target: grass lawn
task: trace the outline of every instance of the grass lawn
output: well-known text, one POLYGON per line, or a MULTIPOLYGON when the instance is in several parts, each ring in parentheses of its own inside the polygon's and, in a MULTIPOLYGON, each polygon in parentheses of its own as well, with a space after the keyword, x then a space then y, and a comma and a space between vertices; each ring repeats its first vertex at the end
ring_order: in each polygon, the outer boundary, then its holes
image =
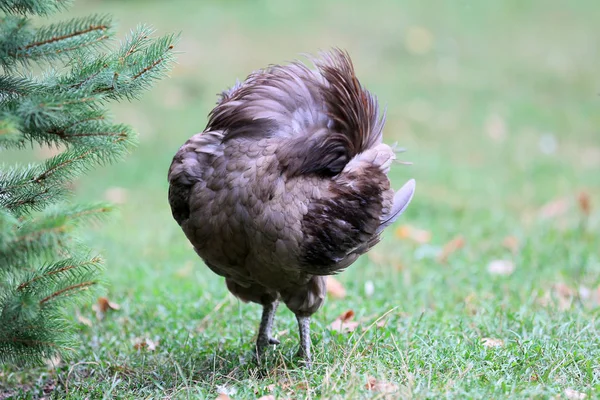
POLYGON ((124 163, 99 169, 77 182, 79 202, 108 198, 123 202, 114 220, 81 235, 106 258, 107 298, 121 306, 99 322, 90 306, 71 313, 82 341, 73 360, 52 368, 18 371, 0 366, 0 396, 42 396, 44 387, 52 386, 54 398, 216 398, 220 391, 237 400, 273 394, 277 398, 551 398, 600 397, 600 111, 600 26, 600 5, 597 0, 477 1, 473 0, 423 1, 203 1, 77 0, 72 14, 111 13, 120 20, 121 33, 141 21, 154 25, 160 33, 182 31, 179 61, 171 76, 139 101, 114 105, 114 116, 140 131, 140 147, 124 163), (259 321, 260 306, 242 304, 227 292, 223 280, 202 265, 169 213, 166 173, 175 150, 191 135, 203 129, 218 92, 256 68, 297 58, 301 52, 313 52, 333 46, 345 47, 353 57, 359 78, 387 107, 386 141, 408 148, 403 157, 415 165, 394 167, 392 174, 396 188, 411 176, 417 179, 417 193, 406 214, 386 232, 383 242, 337 278, 346 289, 345 298, 330 298, 312 321, 314 368, 305 371, 293 357, 299 340, 294 316, 282 306, 277 313, 275 331, 281 342, 261 369, 248 359, 259 321), (331 330, 331 322, 350 309, 359 325, 351 333, 331 330), (453 253, 442 249, 451 241, 464 245, 453 253), (156 349, 135 345, 146 338, 156 349))

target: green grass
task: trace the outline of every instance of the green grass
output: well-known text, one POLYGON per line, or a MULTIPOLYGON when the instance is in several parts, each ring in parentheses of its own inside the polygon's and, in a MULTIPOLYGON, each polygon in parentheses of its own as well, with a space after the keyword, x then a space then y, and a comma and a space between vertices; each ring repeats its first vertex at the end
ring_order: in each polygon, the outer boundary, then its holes
MULTIPOLYGON (((54 371, 44 368, 22 371, 0 368, 0 397, 13 388, 35 398, 52 379, 56 398, 214 398, 224 387, 232 398, 256 398, 272 392, 278 398, 371 398, 385 395, 365 388, 369 376, 397 385, 398 391, 390 397, 523 398, 565 397, 566 388, 597 397, 600 392, 599 298, 600 294, 600 74, 600 51, 598 47, 600 8, 596 0, 478 1, 264 1, 143 2, 139 1, 77 1, 75 13, 110 12, 120 19, 122 31, 140 22, 152 23, 161 32, 182 31, 179 62, 170 79, 162 82, 140 101, 115 105, 114 116, 140 131, 140 148, 124 163, 97 170, 77 183, 79 201, 102 199, 108 187, 125 187, 128 199, 112 222, 84 233, 85 239, 106 257, 107 296, 122 306, 98 322, 89 307, 80 311, 94 326, 80 325, 81 345, 75 357, 54 371), (222 280, 204 267, 171 217, 166 198, 166 174, 172 155, 189 136, 202 130, 217 93, 254 69, 333 46, 346 47, 354 59, 360 80, 387 106, 386 140, 408 148, 405 158, 415 163, 410 167, 396 166, 392 174, 396 188, 411 176, 417 179, 417 193, 405 216, 385 234, 384 242, 338 277, 348 291, 346 299, 329 299, 313 320, 314 369, 304 371, 293 358, 297 343, 295 318, 284 306, 278 311, 275 330, 282 342, 261 369, 246 359, 251 349, 260 314, 259 306, 241 304, 228 293, 222 280), (362 325, 352 333, 339 334, 327 328, 339 314, 351 308, 362 325), (420 26, 432 35, 432 47, 422 54, 410 51, 405 39, 420 26), (406 223, 431 232, 431 242, 423 245, 396 236, 393 231, 406 223), (445 264, 435 260, 441 246, 461 234, 466 246, 451 255, 445 264), (559 216, 542 219, 539 208, 556 198, 567 198, 567 210, 559 216), (511 260, 517 266, 511 275, 491 276, 486 267, 494 259, 511 260), (582 190, 592 197, 592 214, 584 219, 575 199, 582 190), (136 337, 159 341, 155 351, 135 350, 136 337), (507 235, 518 238, 519 247, 515 254, 501 244, 507 235), (557 143, 554 153, 546 154, 540 144, 549 138, 557 143), (502 339, 501 347, 484 347, 482 338, 502 339), (372 281, 376 291, 370 296, 365 295, 365 281, 372 281), (561 295, 560 283, 575 291, 572 297, 561 295), (383 328, 372 324, 387 312, 383 328)), ((417 39, 416 47, 427 50, 427 38, 417 39)))

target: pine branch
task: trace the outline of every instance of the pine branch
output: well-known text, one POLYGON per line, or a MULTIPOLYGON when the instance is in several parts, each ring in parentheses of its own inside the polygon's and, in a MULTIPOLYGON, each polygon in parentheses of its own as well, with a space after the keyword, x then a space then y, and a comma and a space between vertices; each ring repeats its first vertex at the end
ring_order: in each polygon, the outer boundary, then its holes
POLYGON ((51 202, 64 197, 67 192, 65 183, 75 178, 88 170, 93 166, 109 162, 123 155, 127 150, 120 137, 110 138, 97 138, 96 146, 88 148, 83 146, 71 149, 47 160, 44 164, 25 168, 11 168, 4 172, 0 172, 0 207, 19 215, 32 211, 42 209, 51 202))
POLYGON ((25 96, 33 92, 36 88, 36 84, 32 81, 24 77, 18 76, 14 76, 2 75, 0 78, 0 104, 4 104, 21 96, 25 96))
POLYGON ((22 274, 18 280, 21 284, 13 283, 10 289, 0 292, 0 362, 25 363, 39 362, 44 358, 56 353, 66 354, 72 341, 71 328, 66 322, 61 311, 64 302, 77 303, 86 300, 89 288, 97 284, 97 276, 101 268, 101 260, 97 257, 81 257, 79 258, 70 258, 37 267, 33 265, 29 269, 33 271, 22 274))
POLYGON ((3 261, 0 270, 6 271, 25 268, 31 262, 42 259, 51 259, 61 254, 68 254, 68 249, 78 249, 77 242, 70 236, 74 229, 83 223, 101 220, 112 210, 112 206, 100 203, 91 205, 51 208, 36 216, 22 219, 17 219, 7 214, 0 214, 0 227, 4 231, 4 236, 0 236, 0 257, 3 261))
POLYGON ((178 39, 175 35, 164 36, 156 39, 151 39, 152 29, 145 26, 140 26, 132 31, 121 45, 118 51, 110 55, 102 55, 90 62, 84 58, 74 58, 71 73, 63 77, 59 82, 63 85, 73 89, 81 90, 87 93, 102 94, 111 99, 133 99, 150 86, 154 81, 163 77, 167 74, 174 59, 174 45, 178 39))
POLYGON ((81 18, 77 18, 35 29, 31 27, 29 21, 25 18, 13 16, 7 16, 0 21, 0 63, 6 70, 10 70, 19 64, 26 65, 32 61, 52 61, 61 57, 66 53, 75 51, 83 48, 96 47, 107 41, 112 35, 112 22, 108 16, 92 16, 81 18))
POLYGON ((0 9, 7 14, 0 16, 0 65, 6 74, 0 75, 0 150, 7 148, 21 148, 34 143, 65 146, 64 151, 40 164, 16 167, 0 166, 0 362, 35 364, 56 353, 65 355, 74 337, 65 318, 64 307, 85 297, 98 282, 99 258, 87 256, 88 252, 77 240, 72 232, 81 223, 100 218, 110 210, 106 205, 76 206, 55 205, 71 193, 67 184, 91 168, 118 160, 135 144, 135 135, 129 126, 112 123, 104 107, 109 100, 131 99, 138 96, 156 80, 166 75, 174 58, 173 46, 176 40, 173 35, 152 39, 152 29, 142 26, 130 34, 117 50, 110 51, 104 46, 112 35, 112 23, 109 17, 91 16, 35 28, 24 15, 49 13, 63 6, 63 0, 0 0, 0 9), (52 68, 35 77, 27 75, 32 62, 49 63, 52 68))
POLYGON ((0 111, 0 150, 13 147, 19 147, 22 143, 22 136, 20 132, 19 125, 19 119, 12 115, 0 111))
POLYGON ((26 14, 47 15, 65 8, 71 2, 67 0, 47 0, 43 1, 37 0, 4 0, 0 2, 0 10, 8 14, 20 14, 24 15, 26 14))

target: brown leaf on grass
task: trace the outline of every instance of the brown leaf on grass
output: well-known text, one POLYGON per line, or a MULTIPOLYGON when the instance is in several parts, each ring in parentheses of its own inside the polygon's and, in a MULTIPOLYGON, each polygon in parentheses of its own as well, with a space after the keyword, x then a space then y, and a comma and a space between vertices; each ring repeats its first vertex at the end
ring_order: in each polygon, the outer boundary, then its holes
POLYGON ((539 375, 538 377, 537 373, 532 373, 532 374, 529 379, 531 383, 532 382, 537 382, 539 379, 539 375))
POLYGON ((83 316, 78 312, 76 315, 77 320, 84 325, 91 327, 93 326, 92 321, 88 318, 83 316))
POLYGON ((106 190, 104 194, 104 198, 108 201, 115 204, 124 204, 127 202, 128 192, 126 189, 119 187, 111 187, 106 190))
POLYGON ((497 114, 490 114, 485 123, 485 130, 488 136, 493 140, 497 142, 501 142, 506 138, 507 134, 507 130, 505 121, 502 117, 497 114))
POLYGON ((434 37, 432 33, 427 28, 420 26, 410 26, 407 31, 405 41, 405 45, 407 49, 410 53, 421 55, 426 54, 430 52, 433 46, 434 41, 434 37))
POLYGON ((374 391, 382 393, 393 393, 399 391, 399 386, 393 383, 385 381, 377 380, 375 377, 369 376, 366 383, 365 388, 368 390, 374 391))
POLYGON ((120 305, 111 301, 106 297, 99 297, 97 301, 99 308, 102 312, 106 312, 109 309, 114 310, 118 310, 120 309, 120 305))
POLYGON ((443 247, 440 253, 437 258, 438 262, 443 263, 447 262, 449 256, 464 247, 465 243, 465 240, 463 236, 459 235, 448 242, 443 247))
POLYGON ((586 398, 587 396, 586 394, 575 390, 570 388, 566 388, 564 392, 566 398, 570 400, 581 400, 586 398))
POLYGON ((348 310, 336 318, 330 325, 330 330, 345 333, 354 331, 358 327, 359 323, 353 320, 355 314, 353 310, 348 310))
POLYGON ((485 347, 501 347, 504 345, 504 341, 502 339, 490 338, 482 338, 482 345, 485 347))
POLYGON ((567 284, 561 282, 552 285, 541 297, 537 298, 536 302, 544 307, 555 306, 562 311, 570 309, 572 307, 575 297, 579 295, 582 301, 586 300, 586 295, 588 295, 590 301, 593 301, 591 293, 586 293, 586 287, 582 287, 578 290, 567 285, 567 284))
POLYGON ((404 266, 401 260, 398 259, 397 255, 393 255, 389 253, 384 253, 380 251, 375 250, 373 251, 369 251, 367 254, 368 259, 373 263, 378 265, 387 267, 392 266, 395 270, 400 271, 404 269, 404 266))
POLYGON ((191 274, 193 271, 193 264, 191 261, 185 263, 182 268, 178 269, 175 273, 176 276, 180 278, 188 278, 191 274))
POLYGON ((509 250, 514 254, 518 253, 519 247, 519 243, 518 239, 514 236, 508 236, 503 239, 502 245, 509 250))
POLYGON ((216 396, 216 400, 229 400, 231 399, 227 394, 223 393, 219 393, 217 397, 216 396))
POLYGON ((368 252, 367 254, 367 258, 372 262, 376 264, 384 264, 388 262, 387 257, 386 257, 379 251, 377 251, 377 247, 376 249, 368 252))
POLYGON ((345 297, 346 295, 346 291, 341 282, 340 282, 332 276, 327 276, 326 284, 327 292, 331 297, 340 299, 345 297))
POLYGON ((557 307, 558 305, 559 310, 567 310, 571 308, 574 299, 578 292, 564 283, 558 283, 552 286, 552 290, 553 296, 558 302, 557 307))
POLYGON ((471 315, 475 315, 479 312, 476 306, 476 297, 475 293, 470 293, 470 294, 466 296, 464 300, 465 306, 466 311, 471 315))
POLYGON ((62 364, 62 359, 59 354, 51 356, 47 359, 44 360, 45 363, 48 369, 55 370, 62 364))
POLYGON ((558 198, 547 203, 540 209, 539 213, 542 218, 547 219, 555 218, 565 214, 569 207, 569 202, 567 198, 558 198))
POLYGON ((154 341, 150 339, 144 338, 137 338, 134 344, 134 348, 137 350, 141 350, 143 349, 149 351, 154 351, 158 345, 160 341, 154 341))
POLYGON ((565 298, 569 298, 574 297, 576 293, 575 289, 573 289, 564 283, 558 283, 553 286, 553 288, 557 294, 561 297, 565 298))
POLYGON ((578 205, 581 212, 582 212, 584 216, 588 217, 591 213, 591 201, 589 193, 585 192, 586 191, 582 191, 578 194, 577 199, 578 205))
MULTIPOLYGON (((381 328, 385 327, 385 326, 387 323, 387 319, 381 319, 375 323, 375 326, 381 328)), ((362 327, 362 331, 364 332, 370 329, 370 325, 362 327)))
POLYGON ((493 260, 488 264, 487 268, 488 272, 492 275, 509 275, 513 273, 515 269, 514 263, 509 260, 493 260))
POLYGON ((120 310, 120 305, 116 303, 112 302, 106 297, 99 297, 96 304, 93 305, 92 308, 95 311, 97 320, 102 320, 108 310, 120 310))
POLYGON ((428 243, 431 239, 431 232, 408 225, 402 225, 396 229, 395 234, 398 238, 403 239, 408 239, 418 243, 423 244, 428 243))

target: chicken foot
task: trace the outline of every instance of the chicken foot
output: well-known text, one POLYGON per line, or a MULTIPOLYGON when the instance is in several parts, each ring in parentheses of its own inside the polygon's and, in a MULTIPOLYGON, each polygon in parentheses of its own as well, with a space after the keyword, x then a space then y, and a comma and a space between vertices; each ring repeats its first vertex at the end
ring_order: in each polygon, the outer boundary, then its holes
POLYGON ((273 324, 274 316, 276 312, 279 302, 280 301, 276 300, 271 303, 263 304, 263 311, 259 328, 257 340, 256 345, 256 355, 259 359, 264 352, 268 345, 276 345, 280 344, 280 341, 272 337, 271 334, 273 324))
POLYGON ((310 368, 311 364, 311 354, 310 323, 310 316, 304 316, 296 315, 298 323, 300 340, 300 346, 296 356, 303 358, 306 367, 310 368))

